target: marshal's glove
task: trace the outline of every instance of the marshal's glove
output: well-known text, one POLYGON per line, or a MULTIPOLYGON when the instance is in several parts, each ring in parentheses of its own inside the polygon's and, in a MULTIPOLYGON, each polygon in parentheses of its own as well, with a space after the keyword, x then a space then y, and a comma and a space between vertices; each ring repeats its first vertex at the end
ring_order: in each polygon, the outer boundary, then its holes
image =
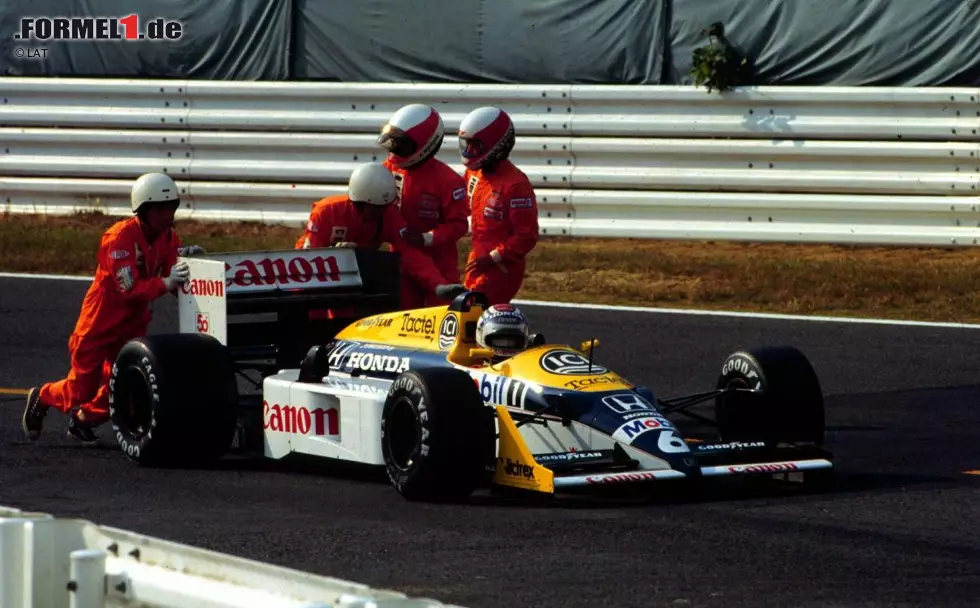
POLYGON ((465 268, 465 272, 469 273, 474 271, 481 274, 487 273, 489 270, 498 266, 490 254, 477 257, 468 263, 465 268))
POLYGON ((189 278, 190 272, 188 264, 184 261, 180 261, 172 267, 170 275, 164 278, 164 281, 167 291, 174 291, 182 284, 186 282, 189 278))
POLYGON ((206 252, 201 246, 197 245, 189 245, 187 246, 183 246, 178 248, 177 252, 180 257, 193 257, 191 256, 206 254, 206 252))

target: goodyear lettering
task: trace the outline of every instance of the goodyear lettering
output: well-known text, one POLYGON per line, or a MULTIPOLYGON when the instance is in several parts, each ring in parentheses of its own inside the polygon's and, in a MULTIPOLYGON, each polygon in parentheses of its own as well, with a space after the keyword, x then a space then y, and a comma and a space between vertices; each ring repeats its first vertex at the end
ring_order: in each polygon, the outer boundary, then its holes
MULTIPOLYGON (((423 429, 428 429, 428 409, 426 401, 421 395, 421 390, 417 385, 414 389, 415 394, 419 396, 418 410, 420 423, 423 429)), ((420 446, 420 455, 424 457, 428 456, 430 449, 430 445, 428 441, 429 435, 430 434, 426 433, 421 437, 420 446)))
POLYGON ((421 399, 422 397, 421 386, 412 376, 399 376, 391 385, 388 392, 389 396, 400 390, 404 390, 411 393, 421 399))
POLYGON ((392 317, 370 317, 372 318, 363 319, 356 324, 357 327, 367 328, 372 327, 384 327, 386 328, 391 326, 393 321, 392 317))
POLYGON ((335 408, 318 408, 311 410, 302 406, 296 406, 273 404, 263 401, 264 417, 264 429, 270 431, 308 435, 312 434, 316 436, 330 436, 334 437, 339 435, 339 411, 335 408))
POLYGON ((534 455, 535 460, 539 463, 552 462, 559 462, 582 461, 599 459, 603 457, 603 453, 596 451, 591 452, 573 452, 549 454, 534 455))
POLYGON ((350 355, 347 363, 349 367, 366 371, 375 371, 393 373, 401 373, 409 369, 410 361, 408 357, 402 357, 391 355, 384 355, 368 352, 355 352, 350 355))
POLYGON ((750 369, 748 361, 742 358, 732 358, 725 362, 722 369, 722 374, 726 374, 732 371, 736 371, 743 374, 747 374, 750 369))
POLYGON ((414 317, 407 315, 403 317, 402 328, 402 332, 411 333, 429 335, 434 333, 436 321, 435 317, 414 317))
POLYGON ((760 441, 758 442, 732 442, 720 444, 700 444, 696 446, 696 451, 734 450, 739 449, 748 449, 765 447, 765 442, 760 441))

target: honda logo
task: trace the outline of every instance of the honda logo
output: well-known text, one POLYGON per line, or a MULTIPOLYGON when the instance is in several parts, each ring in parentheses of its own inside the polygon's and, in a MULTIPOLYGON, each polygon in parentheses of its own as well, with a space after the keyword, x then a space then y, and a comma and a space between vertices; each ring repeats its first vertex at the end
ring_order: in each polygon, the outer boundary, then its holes
POLYGON ((634 393, 625 393, 621 394, 607 396, 602 399, 603 403, 611 409, 619 414, 623 414, 636 411, 648 411, 654 409, 648 402, 638 395, 634 393))

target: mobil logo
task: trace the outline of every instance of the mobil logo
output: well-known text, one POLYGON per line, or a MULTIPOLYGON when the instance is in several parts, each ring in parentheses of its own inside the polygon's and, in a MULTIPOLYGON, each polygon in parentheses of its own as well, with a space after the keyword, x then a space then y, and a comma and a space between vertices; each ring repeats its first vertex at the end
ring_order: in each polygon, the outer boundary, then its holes
POLYGON ((658 416, 652 415, 648 417, 633 419, 620 426, 612 435, 613 439, 625 443, 630 444, 639 436, 647 432, 655 430, 669 430, 674 428, 672 424, 665 418, 658 416))

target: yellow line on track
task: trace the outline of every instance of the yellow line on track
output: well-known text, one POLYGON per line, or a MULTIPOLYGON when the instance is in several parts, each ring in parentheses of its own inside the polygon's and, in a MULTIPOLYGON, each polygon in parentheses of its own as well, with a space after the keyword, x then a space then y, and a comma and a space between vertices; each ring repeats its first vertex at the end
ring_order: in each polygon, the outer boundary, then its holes
POLYGON ((25 396, 29 393, 29 389, 0 388, 0 395, 20 395, 25 396))

